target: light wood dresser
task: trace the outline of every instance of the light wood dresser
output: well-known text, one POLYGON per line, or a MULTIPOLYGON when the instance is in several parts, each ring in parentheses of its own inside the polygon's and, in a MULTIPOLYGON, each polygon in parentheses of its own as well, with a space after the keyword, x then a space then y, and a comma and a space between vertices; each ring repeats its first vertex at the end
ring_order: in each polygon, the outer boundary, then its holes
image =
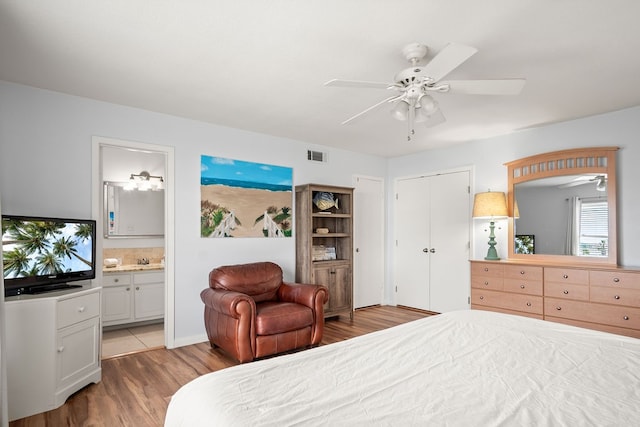
POLYGON ((539 263, 526 263, 508 260, 496 261, 471 260, 471 308, 508 313, 552 321, 629 336, 640 338, 640 269, 598 266, 568 266, 539 263))

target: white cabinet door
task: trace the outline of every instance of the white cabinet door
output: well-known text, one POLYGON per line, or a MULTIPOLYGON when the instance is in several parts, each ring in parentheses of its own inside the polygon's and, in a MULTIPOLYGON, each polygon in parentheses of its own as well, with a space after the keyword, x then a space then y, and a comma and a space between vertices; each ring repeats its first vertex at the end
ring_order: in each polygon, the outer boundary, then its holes
POLYGON ((81 322, 58 331, 56 348, 57 354, 57 367, 56 390, 61 391, 73 384, 86 375, 99 367, 100 330, 99 329, 100 325, 99 316, 94 318, 81 322))
POLYGON ((164 314, 164 283, 150 283, 146 284, 135 285, 135 310, 135 321, 157 318, 161 318, 164 314))
POLYGON ((127 285, 123 286, 104 286, 102 292, 102 311, 103 325, 108 326, 114 324, 125 323, 133 321, 132 310, 132 294, 131 285, 127 285))

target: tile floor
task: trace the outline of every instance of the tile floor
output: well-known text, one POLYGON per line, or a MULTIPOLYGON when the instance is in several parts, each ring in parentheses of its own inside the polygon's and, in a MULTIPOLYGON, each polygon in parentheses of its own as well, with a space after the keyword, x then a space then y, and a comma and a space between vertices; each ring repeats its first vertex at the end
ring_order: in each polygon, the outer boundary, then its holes
POLYGON ((164 346, 164 332, 162 323, 140 326, 108 331, 103 331, 102 344, 102 359, 113 357, 120 355, 131 353, 164 346))

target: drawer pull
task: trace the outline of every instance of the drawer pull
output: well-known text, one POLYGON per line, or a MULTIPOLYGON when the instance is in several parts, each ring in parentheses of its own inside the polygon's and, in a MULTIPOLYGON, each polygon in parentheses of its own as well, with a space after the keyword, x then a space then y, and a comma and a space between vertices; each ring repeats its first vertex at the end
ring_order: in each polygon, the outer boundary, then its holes
POLYGON ((625 315, 624 317, 623 315, 623 319, 625 320, 629 320, 629 317, 625 315))
POLYGON ((568 275, 566 274, 564 274, 563 277, 564 279, 568 279, 568 275))
POLYGON ((483 270, 486 272, 487 272, 490 270, 486 267, 485 266, 483 270))
POLYGON ((563 293, 564 294, 566 295, 570 292, 568 290, 564 290, 563 293))
POLYGON ((614 299, 619 300, 620 298, 620 296, 619 295, 615 295, 614 298, 614 299))
POLYGON ((485 281, 484 284, 486 286, 488 286, 489 282, 487 281, 485 281))
POLYGON ((126 291, 130 291, 130 287, 128 287, 127 286, 126 291))
POLYGON ((59 346, 61 347, 58 347, 57 351, 60 353, 64 351, 64 346, 59 346))
POLYGON ((520 287, 521 289, 525 289, 525 285, 523 284, 521 284, 520 287))
POLYGON ((616 277, 616 278, 613 279, 614 282, 617 283, 621 280, 620 279, 616 277))
POLYGON ((136 290, 140 290, 140 287, 138 286, 137 285, 136 290))
POLYGON ((85 307, 83 306, 79 307, 78 307, 77 311, 80 313, 83 313, 85 311, 85 307))
POLYGON ((482 296, 480 296, 479 299, 482 300, 485 298, 482 296))
POLYGON ((520 271, 520 274, 523 275, 525 274, 525 271, 520 271))
POLYGON ((117 279, 116 277, 114 280, 114 283, 118 283, 119 281, 118 277, 117 279))
POLYGON ((556 309, 557 311, 561 311, 561 307, 559 306, 557 306, 556 309))
POLYGON ((532 303, 531 305, 531 302, 527 302, 526 305, 529 307, 531 307, 532 303))

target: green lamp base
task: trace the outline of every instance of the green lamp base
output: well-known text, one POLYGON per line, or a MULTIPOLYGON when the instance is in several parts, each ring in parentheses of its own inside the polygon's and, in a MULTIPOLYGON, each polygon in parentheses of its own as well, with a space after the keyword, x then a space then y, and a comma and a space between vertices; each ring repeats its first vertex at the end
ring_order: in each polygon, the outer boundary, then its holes
POLYGON ((494 221, 490 221, 490 228, 489 243, 488 241, 489 247, 488 252, 486 257, 483 259, 488 260, 500 260, 500 259, 497 254, 497 251, 495 247, 496 246, 495 235, 494 233, 495 225, 494 221))

